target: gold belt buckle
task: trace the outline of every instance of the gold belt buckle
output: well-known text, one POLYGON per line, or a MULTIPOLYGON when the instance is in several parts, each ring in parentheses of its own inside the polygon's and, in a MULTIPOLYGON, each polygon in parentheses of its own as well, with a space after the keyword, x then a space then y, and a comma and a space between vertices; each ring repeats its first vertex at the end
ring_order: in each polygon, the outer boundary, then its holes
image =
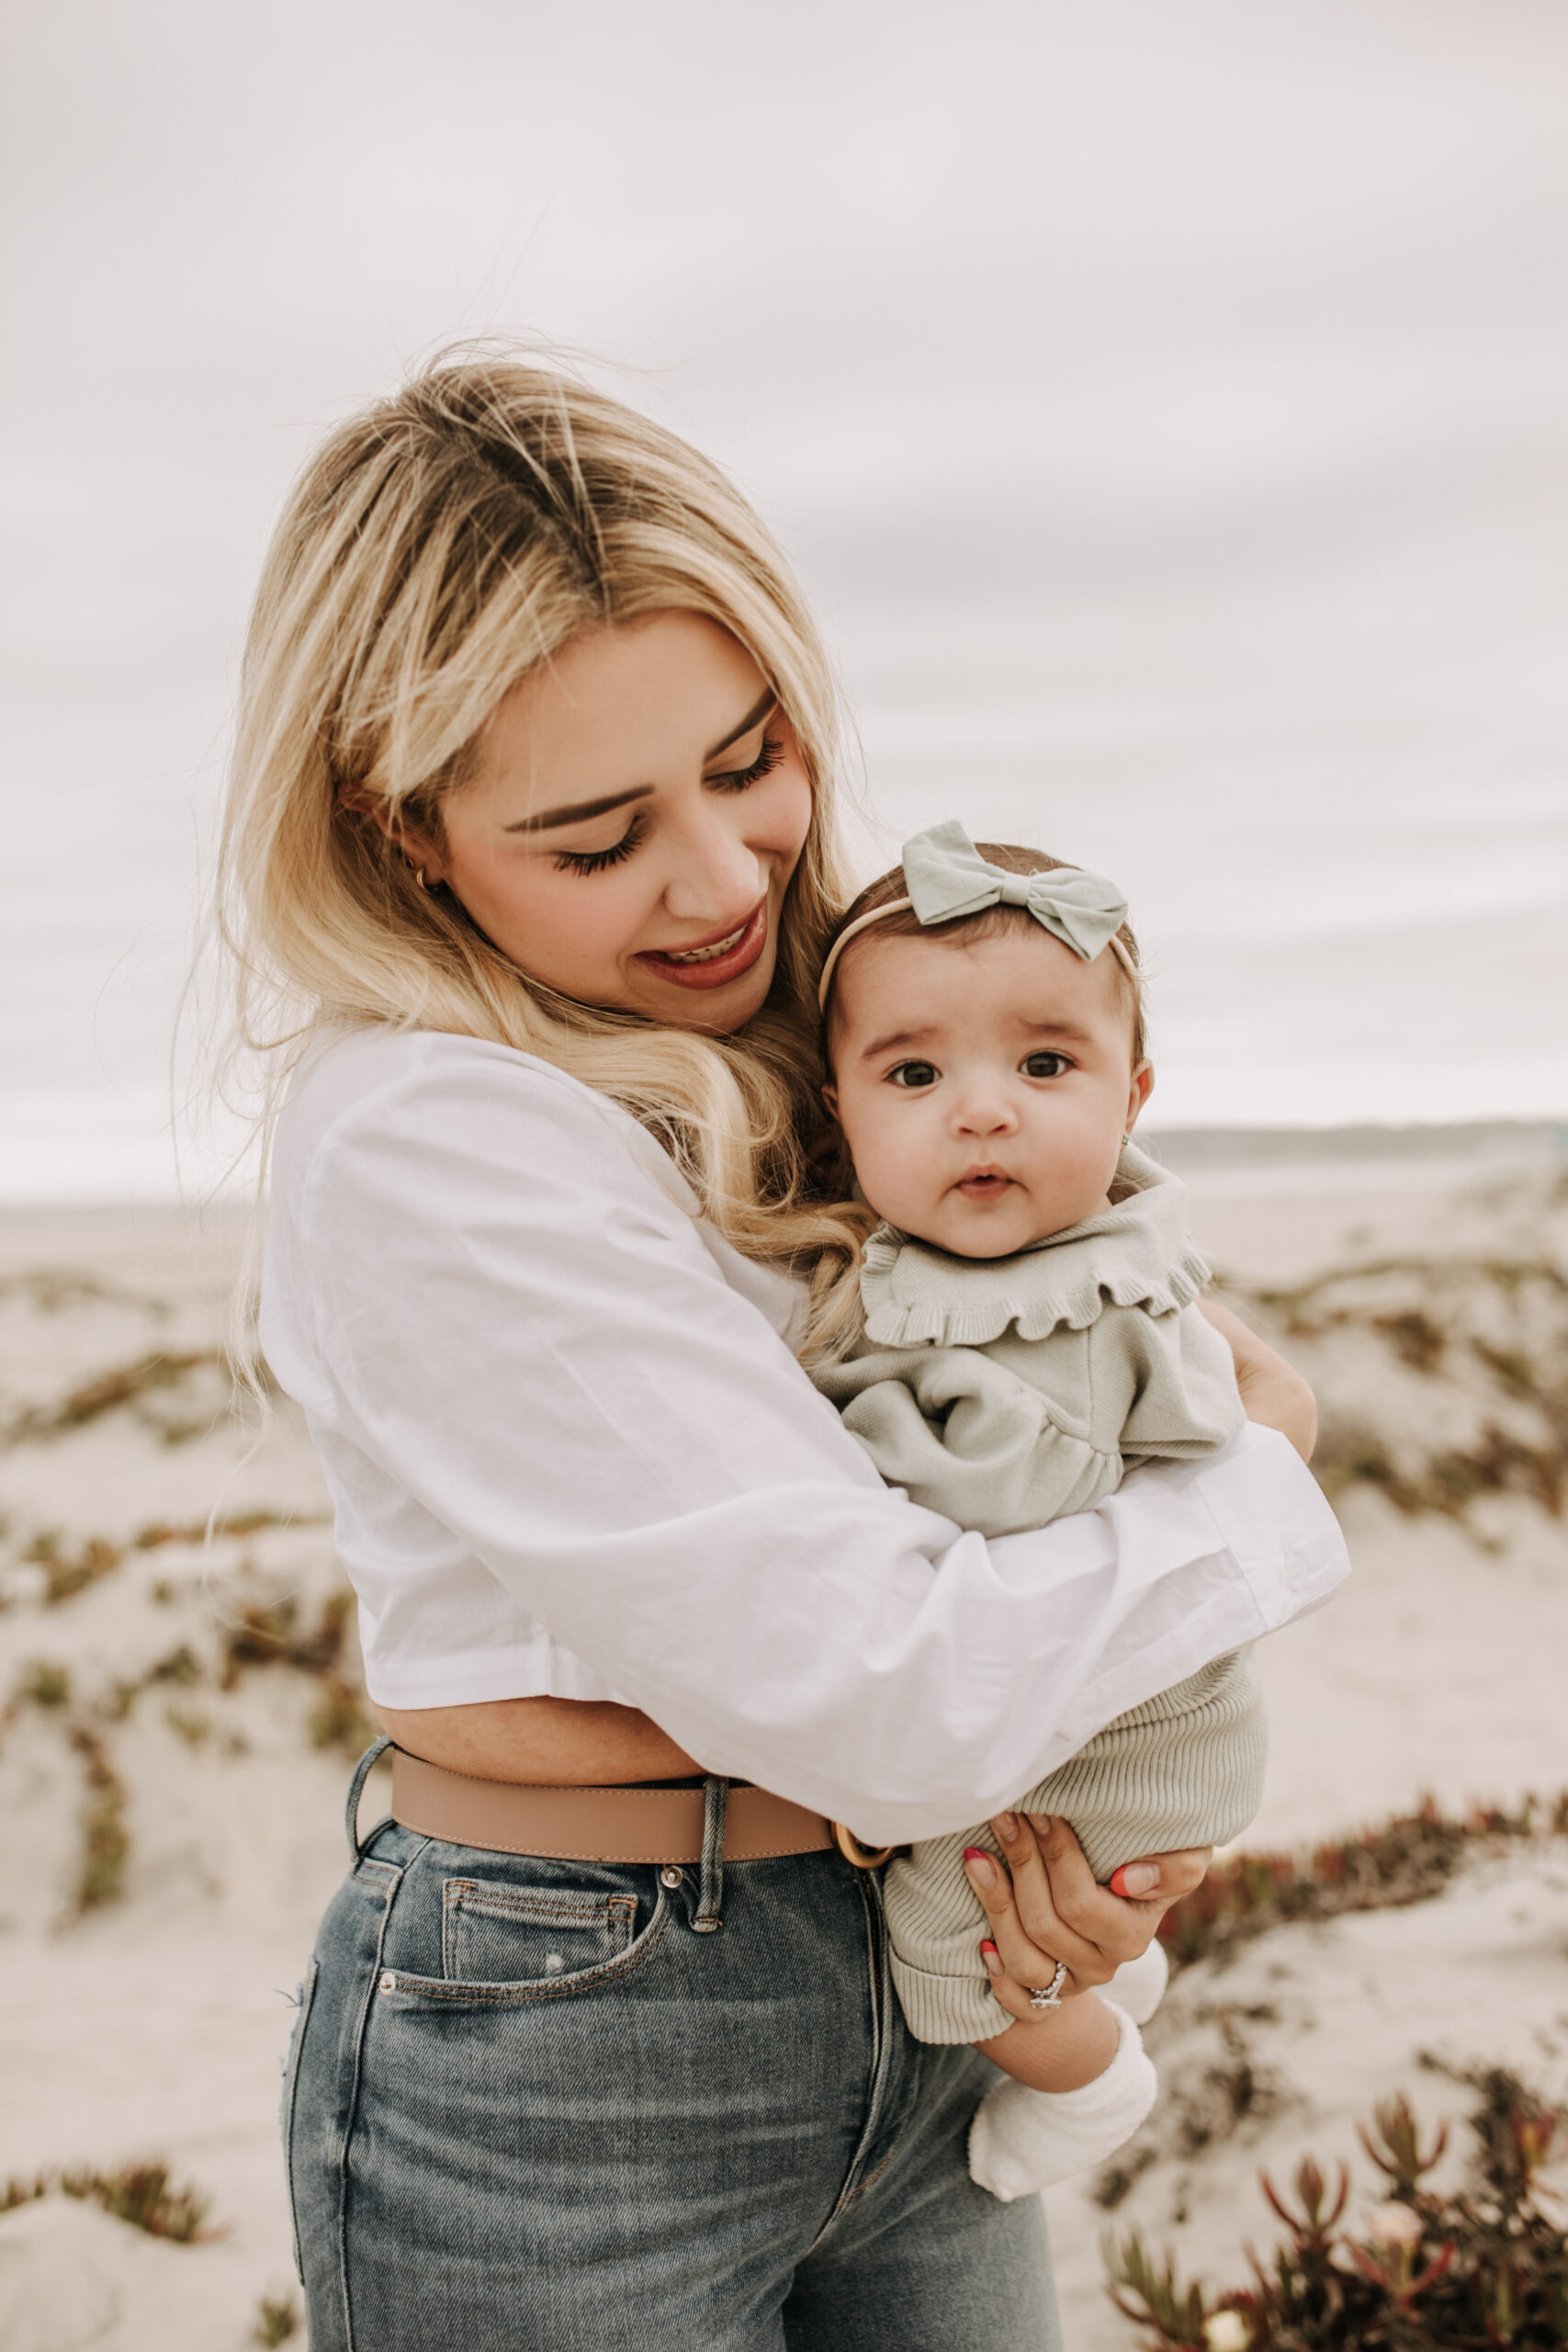
POLYGON ((834 1820, 830 1825, 837 1848, 845 1860, 857 1869, 869 1870, 880 1867, 888 1861, 898 1849, 895 1844, 874 1849, 863 1846, 845 1825, 834 1820))

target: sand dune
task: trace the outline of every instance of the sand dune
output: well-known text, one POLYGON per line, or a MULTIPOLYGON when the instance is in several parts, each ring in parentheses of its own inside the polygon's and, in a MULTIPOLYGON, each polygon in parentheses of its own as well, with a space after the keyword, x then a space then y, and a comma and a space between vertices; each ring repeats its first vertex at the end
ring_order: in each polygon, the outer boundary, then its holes
MULTIPOLYGON (((342 1868, 342 1782, 364 1731, 353 1643, 318 1468, 292 1409, 278 1401, 264 1430, 231 1421, 220 1351, 236 1222, 39 1213, 0 1223, 0 1949, 6 1969, 0 2177, 158 2155, 209 2200, 206 2231, 189 2245, 163 2241, 53 2190, 0 2218, 0 2339, 11 2352, 236 2352, 292 2289, 288 2220, 273 2130, 277 2069, 316 1917, 342 1868)), ((1268 1802, 1247 1845, 1316 1838, 1409 1805, 1427 1788, 1451 1805, 1567 1786, 1568 1539, 1558 1513, 1568 1390, 1568 1204, 1549 1174, 1476 1192, 1196 1190, 1199 1235, 1237 1296, 1311 1372, 1325 1403, 1324 1472, 1349 1529, 1359 1574, 1338 1604, 1268 1646, 1275 1752, 1268 1802)), ((1463 2111, 1463 2089, 1416 2062, 1422 2049, 1456 2069, 1502 2058, 1551 2090, 1568 2089, 1568 1849, 1517 1839, 1417 1907, 1270 1930, 1224 1970, 1206 1962, 1185 1972, 1151 2034, 1168 2094, 1127 2167, 1138 2176, 1111 2209, 1102 2183, 1072 2184, 1052 2198, 1072 2352, 1109 2352, 1132 2339, 1102 2298, 1099 2239, 1110 2221, 1175 2239, 1188 2266, 1237 2278, 1241 2235, 1269 2236, 1253 2169, 1349 2152, 1351 2118, 1399 2084, 1427 2111, 1463 2111)))

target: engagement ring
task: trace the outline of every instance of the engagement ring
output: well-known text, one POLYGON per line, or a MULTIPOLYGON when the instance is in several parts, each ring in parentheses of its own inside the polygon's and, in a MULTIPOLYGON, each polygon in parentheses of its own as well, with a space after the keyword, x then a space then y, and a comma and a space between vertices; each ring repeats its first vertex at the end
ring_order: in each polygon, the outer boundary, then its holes
POLYGON ((1037 2013, 1058 2008, 1061 2005, 1061 1989, 1069 1973, 1066 1962, 1058 1962, 1049 1986, 1043 1988, 1031 1988, 1030 1993, 1031 2010, 1037 2013))

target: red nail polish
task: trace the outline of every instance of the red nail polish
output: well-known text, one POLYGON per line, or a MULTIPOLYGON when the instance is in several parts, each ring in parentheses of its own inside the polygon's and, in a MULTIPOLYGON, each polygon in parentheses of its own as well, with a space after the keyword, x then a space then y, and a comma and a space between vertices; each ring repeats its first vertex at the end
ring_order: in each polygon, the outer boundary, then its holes
POLYGON ((968 1846, 964 1850, 964 1855, 963 1859, 966 1861, 974 1858, 989 1859, 984 1855, 984 1849, 979 1849, 973 1846, 968 1846))
POLYGON ((1135 1900, 1146 1900, 1157 1885, 1157 1872, 1152 1884, 1134 1891, 1126 1883, 1125 1873, 1134 1866, 1146 1871, 1149 1866, 1130 1864, 1120 1867, 1113 1874, 1109 1883, 1111 1891, 1125 1899, 1135 1900))
POLYGON ((999 1953, 998 1948, 990 1939, 983 1939, 980 1949, 982 1952, 999 1959, 999 1953))

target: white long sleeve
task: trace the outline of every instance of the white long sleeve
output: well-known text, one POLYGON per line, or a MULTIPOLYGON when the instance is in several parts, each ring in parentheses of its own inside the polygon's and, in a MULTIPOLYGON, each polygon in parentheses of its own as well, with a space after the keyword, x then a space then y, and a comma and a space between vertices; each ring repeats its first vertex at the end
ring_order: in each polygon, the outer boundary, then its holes
POLYGON ((1144 1468, 1097 1510, 989 1544, 886 1488, 761 1309, 788 1290, 734 1257, 694 1219, 677 1175, 634 1122, 575 1080, 505 1047, 446 1035, 373 1031, 333 1047, 299 1085, 279 1125, 263 1304, 262 1341, 277 1379, 304 1407, 336 1500, 339 1551, 358 1591, 370 1695, 402 1708, 554 1690, 635 1702, 709 1769, 752 1780, 886 1841, 941 1833, 981 1817, 1037 1781, 1117 1713, 1327 1599, 1347 1570, 1337 1525, 1286 1442, 1253 1428, 1213 1462, 1144 1468))

